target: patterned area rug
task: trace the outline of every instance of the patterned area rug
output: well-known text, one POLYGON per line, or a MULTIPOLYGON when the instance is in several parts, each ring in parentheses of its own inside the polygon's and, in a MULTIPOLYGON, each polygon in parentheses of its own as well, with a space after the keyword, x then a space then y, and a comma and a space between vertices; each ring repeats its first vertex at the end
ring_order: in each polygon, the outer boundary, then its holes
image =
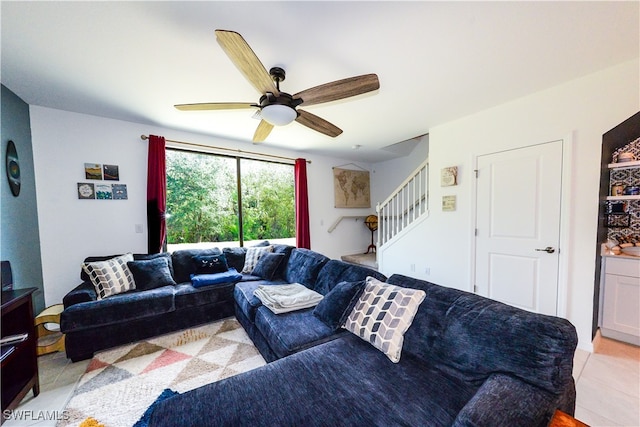
POLYGON ((131 427, 166 387, 180 393, 262 366, 266 363, 236 319, 226 319, 217 322, 96 353, 77 385, 65 409, 67 419, 59 422, 57 427, 77 427, 90 416, 107 427, 131 427))

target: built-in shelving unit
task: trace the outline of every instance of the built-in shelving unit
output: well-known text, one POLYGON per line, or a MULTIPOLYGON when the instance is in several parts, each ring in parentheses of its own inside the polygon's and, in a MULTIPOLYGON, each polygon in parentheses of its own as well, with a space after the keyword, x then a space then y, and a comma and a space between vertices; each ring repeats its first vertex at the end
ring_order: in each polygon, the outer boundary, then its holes
POLYGON ((607 196, 607 200, 610 201, 621 201, 636 200, 640 200, 640 195, 628 195, 624 196, 607 196))
MULTIPOLYGON (((592 332, 594 336, 599 328, 619 329, 617 324, 612 327, 611 318, 621 320, 616 316, 632 316, 624 319, 631 319, 638 314, 637 297, 637 278, 633 279, 636 294, 630 296, 626 277, 630 276, 629 269, 637 274, 637 261, 631 257, 619 258, 602 256, 602 244, 610 238, 621 236, 637 236, 639 228, 637 219, 640 206, 640 196, 634 195, 611 196, 613 184, 621 184, 625 186, 639 186, 638 172, 640 171, 640 153, 630 145, 640 137, 640 111, 604 133, 602 139, 600 193, 598 233, 596 252, 594 283, 592 332), (628 162, 612 162, 619 159, 619 153, 632 152, 636 160, 628 162), (616 273, 623 262, 628 265, 625 273, 620 275, 623 279, 616 278, 616 273), (621 300, 627 305, 621 306, 621 300), (615 309, 617 305, 621 310, 615 309)), ((637 335, 637 330, 632 331, 626 330, 625 334, 637 335)))
POLYGON ((611 169, 623 169, 636 168, 640 167, 640 161, 630 161, 632 162, 611 163, 608 164, 608 168, 611 169))
MULTIPOLYGON (((609 169, 635 169, 640 168, 640 161, 633 161, 631 162, 611 163, 607 164, 609 169)), ((640 200, 640 195, 624 195, 622 196, 607 196, 606 201, 621 201, 640 200)))

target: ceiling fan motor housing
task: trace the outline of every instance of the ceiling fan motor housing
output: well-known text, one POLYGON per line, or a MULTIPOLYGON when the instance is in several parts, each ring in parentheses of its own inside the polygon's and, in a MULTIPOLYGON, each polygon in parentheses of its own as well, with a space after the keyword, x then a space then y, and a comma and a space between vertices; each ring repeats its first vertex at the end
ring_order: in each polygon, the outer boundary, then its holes
POLYGON ((282 92, 280 92, 279 96, 276 96, 272 93, 268 92, 260 98, 260 107, 263 108, 269 105, 284 105, 294 109, 304 101, 301 99, 295 99, 289 94, 282 92))

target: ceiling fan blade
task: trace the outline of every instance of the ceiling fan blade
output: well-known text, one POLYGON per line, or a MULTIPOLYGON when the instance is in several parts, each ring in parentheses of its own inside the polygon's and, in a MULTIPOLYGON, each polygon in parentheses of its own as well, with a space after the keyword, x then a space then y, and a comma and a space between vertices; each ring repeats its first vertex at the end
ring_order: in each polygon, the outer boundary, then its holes
POLYGON ((368 74, 357 76, 328 83, 305 90, 293 95, 294 98, 301 98, 304 106, 312 105, 327 102, 333 101, 350 97, 376 90, 380 87, 378 78, 376 74, 368 74))
POLYGON ((259 107, 255 104, 251 103, 194 103, 192 104, 179 104, 175 105, 175 108, 182 111, 212 110, 244 109, 254 107, 259 107))
POLYGON ((250 83, 262 94, 269 92, 274 93, 277 97, 279 93, 269 73, 248 44, 240 34, 234 31, 222 30, 215 30, 217 40, 220 45, 227 55, 250 83))
POLYGON ((339 128, 331 123, 315 115, 306 111, 298 109, 297 112, 299 113, 296 119, 297 122, 314 130, 324 134, 331 137, 336 137, 342 133, 343 131, 339 128))
POLYGON ((261 120, 254 134, 253 141, 255 143, 263 142, 268 136, 274 127, 275 126, 264 120, 261 120))

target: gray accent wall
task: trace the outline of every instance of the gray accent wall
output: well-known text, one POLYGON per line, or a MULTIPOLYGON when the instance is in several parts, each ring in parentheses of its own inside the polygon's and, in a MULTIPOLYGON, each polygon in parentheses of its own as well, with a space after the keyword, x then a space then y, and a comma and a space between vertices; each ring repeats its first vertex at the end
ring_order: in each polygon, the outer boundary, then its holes
POLYGON ((1 128, 0 133, 2 160, 0 162, 0 197, 1 205, 0 258, 11 262, 15 288, 37 287, 38 291, 34 294, 34 309, 37 314, 45 308, 43 280, 35 181, 29 105, 2 84, 1 89, 1 128), (13 196, 6 177, 6 150, 9 139, 13 141, 17 151, 21 175, 21 189, 18 197, 13 196))

